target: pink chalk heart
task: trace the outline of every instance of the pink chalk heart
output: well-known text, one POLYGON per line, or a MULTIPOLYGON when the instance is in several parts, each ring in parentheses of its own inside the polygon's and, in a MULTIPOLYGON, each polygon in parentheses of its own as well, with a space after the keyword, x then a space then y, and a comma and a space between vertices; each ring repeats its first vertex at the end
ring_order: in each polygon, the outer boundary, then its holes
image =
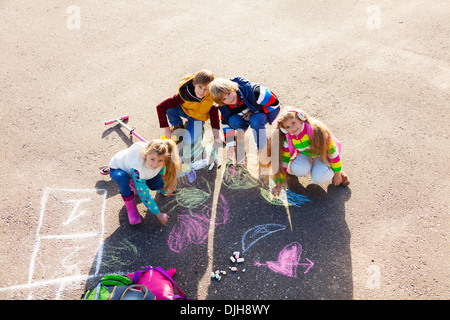
POLYGON ((266 264, 269 269, 277 273, 279 273, 289 277, 297 277, 297 269, 301 258, 302 248, 301 244, 297 242, 293 242, 285 247, 283 249, 279 254, 277 261, 267 261, 266 264))

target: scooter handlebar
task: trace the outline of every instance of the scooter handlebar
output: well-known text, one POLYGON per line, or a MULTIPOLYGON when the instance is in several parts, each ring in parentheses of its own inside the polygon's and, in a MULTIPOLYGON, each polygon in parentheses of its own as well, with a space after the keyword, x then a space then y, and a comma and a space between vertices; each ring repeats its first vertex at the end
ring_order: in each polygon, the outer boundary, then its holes
POLYGON ((129 118, 129 116, 127 115, 125 116, 123 116, 117 119, 112 120, 108 121, 105 122, 105 125, 109 125, 117 121, 118 120, 125 120, 129 118))

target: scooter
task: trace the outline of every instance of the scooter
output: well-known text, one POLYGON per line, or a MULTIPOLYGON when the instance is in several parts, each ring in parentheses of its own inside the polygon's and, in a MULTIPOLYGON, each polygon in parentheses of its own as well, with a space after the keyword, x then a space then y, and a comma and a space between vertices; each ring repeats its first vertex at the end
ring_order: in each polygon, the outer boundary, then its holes
POLYGON ((138 138, 140 140, 144 142, 148 142, 143 138, 139 135, 139 134, 135 132, 135 130, 126 125, 122 120, 126 120, 129 119, 129 116, 127 115, 116 119, 108 121, 105 122, 105 125, 109 125, 114 123, 118 123, 125 128, 132 134, 138 138))
MULTIPOLYGON (((133 129, 131 128, 122 121, 125 120, 129 119, 129 118, 128 114, 119 118, 104 122, 105 125, 110 125, 114 123, 118 123, 119 124, 126 129, 133 135, 143 142, 147 142, 147 140, 145 139, 136 132, 134 128, 133 129)), ((110 171, 110 169, 108 166, 104 166, 99 168, 100 170, 100 174, 105 175, 109 175, 110 171)), ((164 135, 160 138, 163 140, 167 139, 164 135)), ((176 141, 176 137, 174 135, 172 140, 176 141)))
MULTIPOLYGON (((130 116, 126 115, 119 118, 104 122, 105 125, 110 125, 116 123, 120 124, 120 125, 126 129, 133 135, 143 142, 147 142, 144 138, 139 135, 135 130, 131 128, 122 121, 125 120, 129 119, 129 117, 130 116)), ((106 166, 98 168, 100 169, 100 174, 105 175, 109 175, 111 169, 107 166, 106 166)))

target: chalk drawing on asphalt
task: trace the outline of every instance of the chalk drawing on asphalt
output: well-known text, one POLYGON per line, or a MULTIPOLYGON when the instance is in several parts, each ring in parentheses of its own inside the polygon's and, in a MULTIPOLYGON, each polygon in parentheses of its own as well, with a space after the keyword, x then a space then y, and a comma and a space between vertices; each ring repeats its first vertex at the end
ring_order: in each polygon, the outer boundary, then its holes
POLYGON ((260 183, 259 179, 255 177, 243 166, 237 166, 231 165, 226 167, 223 174, 223 184, 227 187, 231 189, 247 189, 255 187, 261 184, 260 183))
POLYGON ((297 277, 297 270, 299 266, 305 267, 304 274, 308 273, 310 269, 314 266, 314 263, 310 260, 306 258, 307 263, 300 263, 302 252, 302 247, 300 243, 296 242, 292 242, 283 248, 279 254, 277 261, 266 261, 266 263, 262 263, 259 261, 255 261, 254 264, 257 267, 266 266, 272 271, 276 273, 281 274, 288 277, 297 277))
MULTIPOLYGON (((210 222, 211 217, 212 205, 206 205, 200 213, 193 212, 189 212, 189 214, 179 214, 177 217, 177 221, 168 237, 168 245, 171 250, 177 253, 180 253, 186 249, 190 244, 202 244, 206 242, 211 221, 210 222)), ((228 220, 230 210, 224 197, 220 193, 217 205, 215 221, 215 226, 219 225, 226 224, 228 220)))
POLYGON ((242 237, 241 244, 242 242, 242 252, 244 253, 260 240, 275 232, 286 230, 286 226, 280 224, 268 223, 269 224, 258 225, 251 228, 246 231, 242 237))
POLYGON ((283 189, 278 197, 273 196, 270 190, 266 188, 260 188, 260 193, 263 198, 268 202, 273 205, 286 206, 291 206, 300 207, 306 202, 311 202, 306 196, 298 194, 294 192, 289 189, 286 191, 283 189))
MULTIPOLYGON (((107 191, 103 189, 78 189, 46 188, 41 199, 41 205, 38 223, 35 233, 33 250, 30 259, 27 282, 22 284, 16 284, 8 287, 0 288, 0 291, 30 289, 43 286, 60 285, 55 297, 60 298, 61 292, 67 283, 81 282, 88 279, 92 263, 96 258, 95 272, 94 277, 98 273, 101 263, 105 228, 104 219, 107 191)), ((27 298, 32 300, 32 292, 27 298)))
POLYGON ((206 191, 193 187, 189 186, 178 189, 174 196, 174 200, 171 200, 168 204, 174 209, 178 207, 183 207, 191 210, 196 208, 204 204, 209 198, 211 194, 211 190, 208 182, 204 179, 206 187, 206 191))

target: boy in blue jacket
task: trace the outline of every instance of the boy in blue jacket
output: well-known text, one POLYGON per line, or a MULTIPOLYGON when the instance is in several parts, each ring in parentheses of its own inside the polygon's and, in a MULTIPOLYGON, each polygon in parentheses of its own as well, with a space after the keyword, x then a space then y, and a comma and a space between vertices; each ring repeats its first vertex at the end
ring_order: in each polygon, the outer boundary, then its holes
MULTIPOLYGON (((242 77, 236 77, 230 80, 219 78, 212 81, 209 88, 211 97, 219 106, 221 113, 221 120, 224 134, 228 150, 227 157, 231 160, 235 144, 235 130, 240 130, 243 134, 250 126, 253 130, 254 137, 258 151, 262 150, 265 146, 268 140, 265 126, 267 123, 272 124, 280 111, 279 102, 276 96, 273 92, 259 84, 250 81, 242 77)), ((243 141, 241 137, 237 141, 243 141)))

